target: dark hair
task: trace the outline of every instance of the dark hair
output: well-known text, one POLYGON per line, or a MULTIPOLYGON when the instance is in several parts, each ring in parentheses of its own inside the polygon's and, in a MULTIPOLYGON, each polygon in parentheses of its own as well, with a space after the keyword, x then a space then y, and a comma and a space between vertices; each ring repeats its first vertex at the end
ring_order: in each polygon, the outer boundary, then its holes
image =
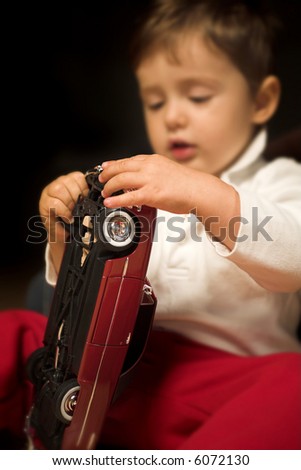
POLYGON ((131 42, 130 49, 130 61, 134 69, 138 67, 141 61, 157 47, 164 47, 175 57, 174 47, 179 33, 199 32, 203 38, 216 46, 225 53, 245 77, 249 84, 250 90, 254 93, 264 78, 274 72, 273 52, 277 32, 281 25, 279 21, 263 2, 235 0, 154 0, 140 21, 131 42))

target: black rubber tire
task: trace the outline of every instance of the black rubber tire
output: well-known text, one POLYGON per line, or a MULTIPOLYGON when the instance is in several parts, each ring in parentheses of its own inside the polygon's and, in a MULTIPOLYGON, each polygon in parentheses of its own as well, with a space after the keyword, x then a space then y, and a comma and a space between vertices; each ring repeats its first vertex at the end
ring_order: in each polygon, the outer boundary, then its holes
POLYGON ((69 424, 71 422, 73 414, 71 410, 69 412, 66 405, 69 397, 73 395, 76 397, 80 389, 80 387, 76 379, 73 378, 66 381, 59 385, 55 393, 54 398, 54 404, 55 414, 58 420, 59 420, 65 424, 69 424))
POLYGON ((29 357, 26 364, 26 374, 29 380, 35 385, 38 383, 39 379, 43 378, 42 377, 42 363, 45 355, 46 349, 46 347, 41 347, 34 351, 33 352, 29 357))

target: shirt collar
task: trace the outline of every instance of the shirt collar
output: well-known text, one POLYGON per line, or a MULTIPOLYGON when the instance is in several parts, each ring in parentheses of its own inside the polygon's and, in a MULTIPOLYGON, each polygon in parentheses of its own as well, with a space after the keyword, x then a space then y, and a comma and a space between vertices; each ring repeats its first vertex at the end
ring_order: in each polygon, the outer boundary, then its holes
POLYGON ((241 156, 235 163, 222 173, 221 178, 222 179, 226 178, 233 174, 244 170, 257 160, 262 154, 266 146, 267 142, 267 131, 264 127, 255 137, 245 151, 241 156))

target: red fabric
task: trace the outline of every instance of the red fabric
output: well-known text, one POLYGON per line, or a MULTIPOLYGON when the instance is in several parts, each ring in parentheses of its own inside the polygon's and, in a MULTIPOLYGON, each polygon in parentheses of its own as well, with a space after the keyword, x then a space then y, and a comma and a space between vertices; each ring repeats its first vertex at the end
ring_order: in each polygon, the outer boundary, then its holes
MULTIPOLYGON (((198 345, 177 335, 153 331, 145 356, 137 368, 137 374, 130 385, 112 407, 107 420, 101 442, 101 447, 135 449, 301 449, 301 355, 294 353, 277 354, 263 357, 241 357, 198 345)), ((0 428, 19 436, 23 435, 24 420, 32 399, 32 387, 25 375, 25 364, 32 351, 41 346, 47 319, 41 315, 31 311, 12 310, 0 312, 1 341, 0 348, 0 428)))
POLYGON ((200 345, 173 334, 154 330, 145 355, 138 367, 134 380, 112 407, 106 422, 101 440, 101 448, 138 449, 224 449, 228 450, 245 449, 259 449, 263 450, 280 449, 301 449, 301 353, 287 353, 275 354, 262 357, 241 357, 200 345))
POLYGON ((29 310, 7 310, 0 312, 0 329, 1 333, 0 350, 0 430, 5 430, 15 436, 22 437, 26 413, 28 412, 32 398, 32 384, 27 380, 25 372, 25 365, 28 357, 34 350, 41 346, 47 319, 40 314, 29 310))

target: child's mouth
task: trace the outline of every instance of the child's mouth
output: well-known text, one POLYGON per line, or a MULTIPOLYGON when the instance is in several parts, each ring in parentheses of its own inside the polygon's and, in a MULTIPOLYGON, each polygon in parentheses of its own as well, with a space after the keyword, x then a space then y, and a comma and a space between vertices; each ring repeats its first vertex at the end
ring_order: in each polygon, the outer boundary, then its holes
POLYGON ((188 160, 194 157, 196 152, 196 146, 192 144, 182 141, 175 141, 170 144, 169 149, 173 158, 179 161, 183 161, 188 160))

